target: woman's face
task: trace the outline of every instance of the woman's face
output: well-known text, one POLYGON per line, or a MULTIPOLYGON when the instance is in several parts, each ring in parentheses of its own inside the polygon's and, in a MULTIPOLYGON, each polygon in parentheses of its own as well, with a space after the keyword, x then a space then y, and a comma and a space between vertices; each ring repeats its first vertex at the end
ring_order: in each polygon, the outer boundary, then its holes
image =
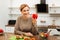
POLYGON ((26 7, 22 9, 21 13, 25 16, 27 16, 29 13, 29 7, 26 7))

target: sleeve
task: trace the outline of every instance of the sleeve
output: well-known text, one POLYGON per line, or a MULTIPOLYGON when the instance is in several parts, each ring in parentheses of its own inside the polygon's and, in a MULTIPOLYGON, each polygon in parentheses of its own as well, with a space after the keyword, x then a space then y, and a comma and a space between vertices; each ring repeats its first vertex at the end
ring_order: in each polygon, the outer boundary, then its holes
POLYGON ((33 35, 38 35, 39 34, 36 22, 35 24, 31 24, 34 25, 32 27, 32 31, 33 35))
POLYGON ((19 24, 20 24, 19 20, 20 22, 19 18, 20 19, 19 17, 16 21, 14 33, 20 35, 25 33, 26 32, 22 32, 19 27, 20 27, 19 24))

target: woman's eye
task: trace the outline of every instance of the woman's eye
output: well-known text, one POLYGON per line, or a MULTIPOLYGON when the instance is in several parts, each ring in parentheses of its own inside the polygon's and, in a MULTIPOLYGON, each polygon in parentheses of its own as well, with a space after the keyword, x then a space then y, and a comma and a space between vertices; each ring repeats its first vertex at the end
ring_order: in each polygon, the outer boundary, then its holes
POLYGON ((29 11, 28 9, 27 11, 29 11))
POLYGON ((30 10, 24 10, 24 12, 28 11, 30 10))
POLYGON ((24 12, 26 11, 25 9, 24 12))

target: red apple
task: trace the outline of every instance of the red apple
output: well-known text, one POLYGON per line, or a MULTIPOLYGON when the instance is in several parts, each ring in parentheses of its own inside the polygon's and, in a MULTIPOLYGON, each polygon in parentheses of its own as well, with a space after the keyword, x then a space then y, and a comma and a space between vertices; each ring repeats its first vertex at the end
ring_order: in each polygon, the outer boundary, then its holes
POLYGON ((3 29, 0 29, 0 33, 3 33, 3 29))
POLYGON ((38 14, 32 14, 32 18, 35 19, 39 18, 38 17, 38 14))
POLYGON ((47 33, 45 33, 45 37, 48 37, 50 35, 47 33))

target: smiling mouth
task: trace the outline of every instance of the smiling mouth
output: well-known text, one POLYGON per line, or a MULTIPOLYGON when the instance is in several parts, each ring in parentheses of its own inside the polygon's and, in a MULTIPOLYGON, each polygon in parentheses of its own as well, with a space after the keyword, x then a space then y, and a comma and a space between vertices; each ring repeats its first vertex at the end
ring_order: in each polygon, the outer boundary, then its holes
POLYGON ((26 15, 28 14, 23 14, 26 15))
POLYGON ((23 14, 26 15, 28 14, 23 14))

